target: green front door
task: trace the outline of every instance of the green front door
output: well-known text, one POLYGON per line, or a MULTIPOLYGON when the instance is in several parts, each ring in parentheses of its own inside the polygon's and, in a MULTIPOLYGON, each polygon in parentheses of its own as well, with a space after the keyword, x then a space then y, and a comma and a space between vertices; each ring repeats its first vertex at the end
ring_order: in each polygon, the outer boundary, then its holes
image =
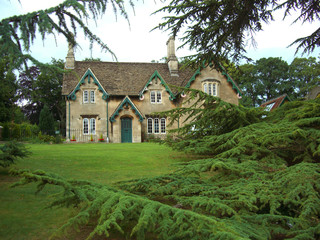
POLYGON ((127 143, 132 142, 132 119, 130 118, 122 118, 121 121, 121 142, 123 143, 127 143))

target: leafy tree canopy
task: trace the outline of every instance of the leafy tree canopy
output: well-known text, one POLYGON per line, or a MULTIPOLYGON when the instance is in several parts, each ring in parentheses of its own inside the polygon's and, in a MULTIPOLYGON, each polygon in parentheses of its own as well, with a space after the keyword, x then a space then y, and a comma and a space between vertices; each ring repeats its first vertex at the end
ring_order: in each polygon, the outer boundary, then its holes
POLYGON ((17 95, 18 85, 16 81, 16 77, 14 73, 10 70, 10 65, 7 57, 4 57, 0 59, 0 122, 4 122, 13 120, 14 116, 14 112, 16 107, 14 102, 18 99, 17 95))
MULTIPOLYGON (((294 12, 298 12, 299 15, 295 22, 299 20, 303 22, 317 22, 320 18, 320 4, 319 0, 308 0, 304 1, 296 0, 287 0, 283 1, 277 0, 255 0, 251 1, 243 0, 236 1, 224 0, 217 0, 199 1, 193 0, 189 1, 179 0, 172 0, 169 4, 156 12, 165 12, 169 14, 161 24, 156 28, 168 30, 175 36, 180 32, 183 32, 182 40, 183 42, 182 46, 189 46, 189 48, 198 51, 192 59, 212 59, 212 54, 215 59, 219 61, 225 58, 236 60, 245 56, 245 47, 248 39, 254 39, 254 34, 262 29, 262 24, 267 23, 273 20, 273 14, 280 9, 284 9, 284 18, 294 12)), ((292 44, 298 44, 297 51, 300 49, 305 53, 311 52, 320 45, 320 28, 308 36, 297 39, 292 44)))
POLYGON ((34 123, 38 123, 40 114, 40 112, 45 104, 49 107, 50 110, 53 115, 54 119, 64 122, 65 118, 65 102, 61 94, 63 75, 62 71, 56 71, 57 68, 63 69, 64 64, 62 60, 51 59, 53 60, 49 64, 50 68, 41 68, 33 66, 26 70, 20 73, 19 80, 19 88, 21 100, 26 101, 26 102, 22 108, 23 111, 28 118, 30 122, 34 123))

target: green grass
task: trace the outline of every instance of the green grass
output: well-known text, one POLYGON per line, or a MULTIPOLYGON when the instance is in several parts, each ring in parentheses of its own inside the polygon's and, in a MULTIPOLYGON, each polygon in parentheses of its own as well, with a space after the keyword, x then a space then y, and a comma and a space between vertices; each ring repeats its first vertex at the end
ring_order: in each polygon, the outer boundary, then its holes
MULTIPOLYGON (((21 169, 41 169, 45 171, 55 173, 70 179, 88 180, 104 184, 111 184, 118 181, 150 176, 155 176, 174 171, 172 164, 179 162, 191 160, 193 156, 187 156, 186 154, 174 151, 165 146, 151 143, 131 144, 89 144, 65 144, 57 145, 37 144, 29 145, 32 155, 27 158, 18 161, 15 167, 21 169)), ((35 184, 12 188, 9 186, 18 179, 8 175, 8 170, 0 168, 0 239, 29 239, 33 240, 38 239, 46 239, 76 211, 64 208, 50 209, 45 208, 60 190, 58 187, 47 187, 44 191, 35 196, 35 184)), ((74 239, 78 239, 83 236, 78 234, 74 239)))

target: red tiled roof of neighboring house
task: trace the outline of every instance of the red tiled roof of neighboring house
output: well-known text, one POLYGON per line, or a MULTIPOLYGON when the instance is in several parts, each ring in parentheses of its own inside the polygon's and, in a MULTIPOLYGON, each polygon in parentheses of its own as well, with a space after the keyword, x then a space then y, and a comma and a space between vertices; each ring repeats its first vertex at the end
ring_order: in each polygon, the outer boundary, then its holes
POLYGON ((284 103, 288 101, 290 101, 290 100, 287 95, 288 94, 283 94, 285 95, 282 95, 276 98, 270 100, 260 105, 260 107, 265 108, 265 110, 270 111, 271 111, 279 107, 284 103))

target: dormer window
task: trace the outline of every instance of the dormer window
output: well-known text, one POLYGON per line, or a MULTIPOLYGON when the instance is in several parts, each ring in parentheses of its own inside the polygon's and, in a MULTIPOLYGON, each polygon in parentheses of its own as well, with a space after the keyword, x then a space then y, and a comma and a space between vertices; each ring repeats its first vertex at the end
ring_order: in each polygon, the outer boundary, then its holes
POLYGON ((151 91, 150 94, 150 102, 152 103, 161 104, 162 102, 162 95, 161 91, 151 91))
POLYGON ((84 103, 88 103, 88 91, 86 90, 84 91, 83 92, 83 101, 84 103))
POLYGON ((95 103, 95 91, 93 90, 84 90, 83 93, 83 103, 95 103))
POLYGON ((91 103, 95 103, 95 91, 91 90, 93 91, 90 91, 90 101, 91 103))
POLYGON ((218 93, 219 81, 215 79, 207 79, 203 81, 203 92, 207 93, 209 95, 214 96, 218 96, 218 93))

